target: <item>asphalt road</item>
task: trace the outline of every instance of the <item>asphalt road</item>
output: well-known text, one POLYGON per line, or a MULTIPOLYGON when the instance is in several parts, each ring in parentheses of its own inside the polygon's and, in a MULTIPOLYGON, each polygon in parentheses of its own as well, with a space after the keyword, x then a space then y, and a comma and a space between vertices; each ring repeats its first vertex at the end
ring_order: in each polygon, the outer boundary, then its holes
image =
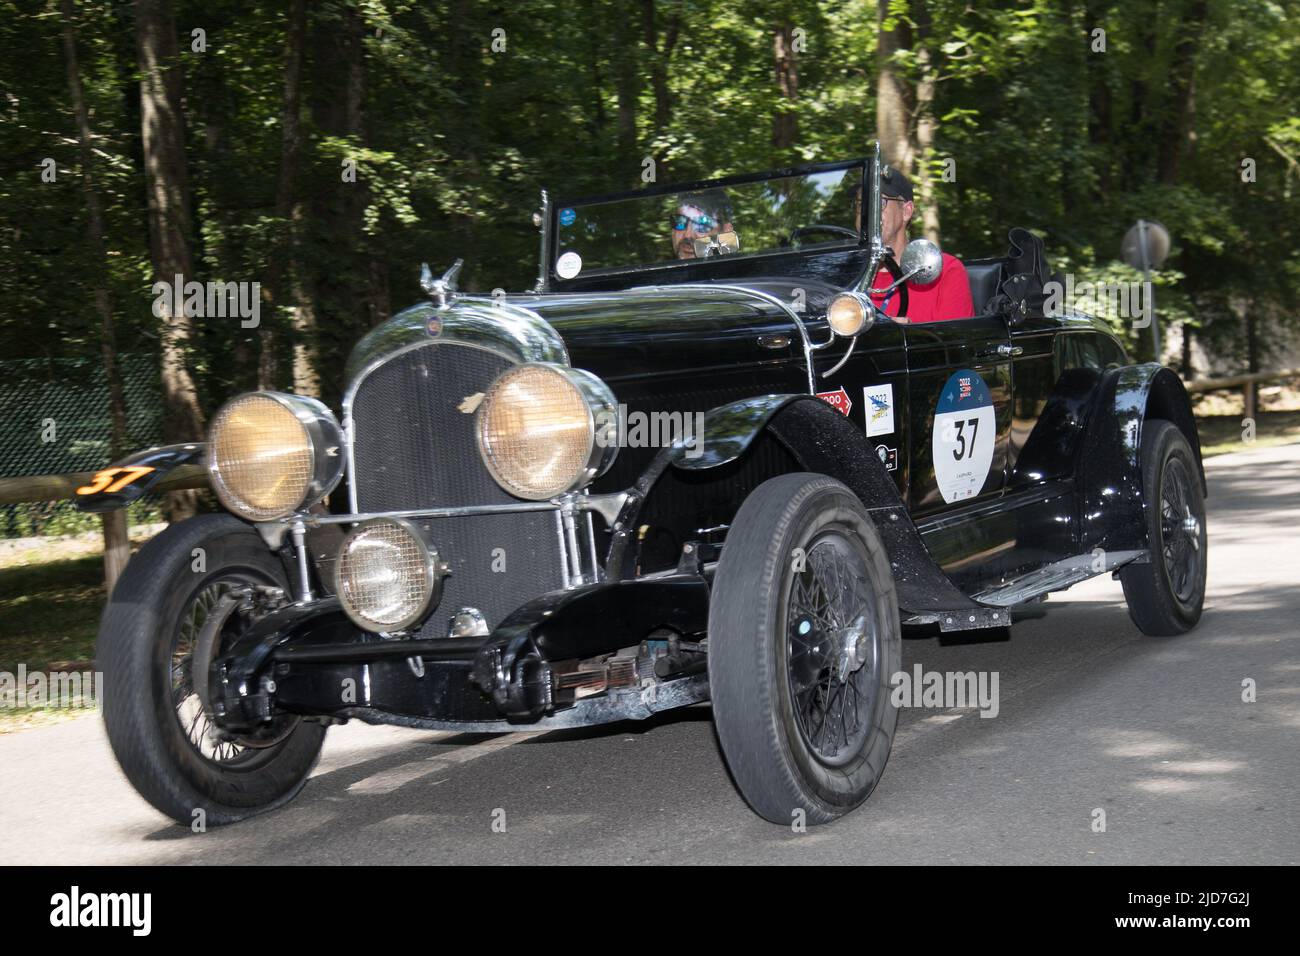
POLYGON ((234 827, 196 834, 168 823, 137 796, 117 769, 97 716, 0 737, 0 863, 691 863, 1300 863, 1300 564, 1295 541, 1300 522, 1300 444, 1210 460, 1210 592, 1198 629, 1178 638, 1147 639, 1129 622, 1118 583, 1102 577, 1053 598, 999 641, 966 644, 913 635, 904 642, 905 665, 940 671, 997 671, 1001 711, 990 720, 973 711, 906 710, 884 780, 866 805, 839 823, 799 833, 763 822, 749 811, 728 779, 705 706, 644 723, 537 735, 469 736, 351 725, 331 730, 320 765, 300 797, 287 808, 234 827), (1242 681, 1257 683, 1257 702, 1242 702, 1242 681), (1105 810, 1106 832, 1093 831, 1096 809, 1105 810))

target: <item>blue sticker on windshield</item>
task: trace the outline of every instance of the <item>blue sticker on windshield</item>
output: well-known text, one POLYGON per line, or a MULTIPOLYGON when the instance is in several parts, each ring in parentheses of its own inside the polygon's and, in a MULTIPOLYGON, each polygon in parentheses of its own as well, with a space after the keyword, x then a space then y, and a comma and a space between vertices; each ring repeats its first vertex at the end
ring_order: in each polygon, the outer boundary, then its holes
POLYGON ((565 208, 559 211, 559 221, 562 226, 569 226, 573 224, 576 219, 576 211, 572 208, 565 208))

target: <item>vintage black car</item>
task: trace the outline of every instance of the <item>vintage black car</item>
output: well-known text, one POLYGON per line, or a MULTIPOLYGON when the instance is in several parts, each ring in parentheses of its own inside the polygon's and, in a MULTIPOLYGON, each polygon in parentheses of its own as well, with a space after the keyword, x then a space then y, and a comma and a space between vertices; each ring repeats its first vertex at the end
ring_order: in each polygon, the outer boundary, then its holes
POLYGON ((966 631, 1009 626, 1012 609, 1100 573, 1118 574, 1135 624, 1148 635, 1184 632, 1199 620, 1206 577, 1205 485, 1196 426, 1178 376, 1155 364, 1133 365, 1104 322, 1044 306, 1049 275, 1038 239, 1015 229, 1007 256, 965 262, 977 315, 914 325, 881 313, 868 294, 881 266, 898 294, 935 278, 943 264, 934 245, 915 239, 896 260, 880 236, 880 151, 865 159, 542 204, 540 275, 531 293, 488 296, 458 293, 454 273, 422 280, 429 298, 376 328, 353 351, 339 415, 311 397, 267 392, 236 396, 213 417, 207 443, 149 450, 110 468, 79 502, 87 511, 116 507, 154 487, 172 469, 201 461, 226 512, 172 524, 133 557, 104 614, 98 649, 108 733, 124 772, 151 804, 180 822, 229 823, 287 802, 304 786, 330 724, 351 720, 483 733, 588 726, 710 701, 723 752, 744 799, 768 821, 826 823, 861 804, 882 776, 897 721, 890 680, 899 669, 902 624, 966 631))

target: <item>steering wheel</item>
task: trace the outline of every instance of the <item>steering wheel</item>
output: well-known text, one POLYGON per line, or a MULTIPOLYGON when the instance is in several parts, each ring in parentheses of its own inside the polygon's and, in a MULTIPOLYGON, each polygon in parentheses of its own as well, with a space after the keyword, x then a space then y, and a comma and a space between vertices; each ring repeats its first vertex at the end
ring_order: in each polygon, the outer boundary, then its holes
MULTIPOLYGON (((908 283, 904 282, 897 286, 886 298, 885 303, 887 307, 890 297, 897 294, 899 298, 899 307, 897 316, 889 316, 882 307, 873 305, 880 317, 888 319, 892 318, 901 319, 906 318, 909 306, 908 283)), ((881 263, 895 282, 902 277, 903 271, 892 255, 886 255, 881 263)), ((876 281, 873 276, 872 282, 876 281)))
POLYGON ((794 229, 787 240, 790 245, 797 247, 801 239, 808 235, 821 232, 848 237, 857 240, 859 236, 858 232, 848 228, 830 224, 811 224, 794 229))

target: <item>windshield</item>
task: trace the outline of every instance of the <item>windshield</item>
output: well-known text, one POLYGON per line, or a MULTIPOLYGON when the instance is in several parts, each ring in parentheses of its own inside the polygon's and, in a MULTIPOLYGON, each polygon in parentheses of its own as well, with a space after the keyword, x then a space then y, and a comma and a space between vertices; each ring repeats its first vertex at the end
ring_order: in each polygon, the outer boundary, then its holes
POLYGON ((605 201, 579 201, 560 205, 555 214, 554 275, 566 279, 720 256, 751 256, 817 247, 853 245, 859 241, 859 201, 864 165, 857 163, 836 168, 785 176, 746 177, 742 182, 723 180, 696 188, 671 191, 661 189, 605 201))

